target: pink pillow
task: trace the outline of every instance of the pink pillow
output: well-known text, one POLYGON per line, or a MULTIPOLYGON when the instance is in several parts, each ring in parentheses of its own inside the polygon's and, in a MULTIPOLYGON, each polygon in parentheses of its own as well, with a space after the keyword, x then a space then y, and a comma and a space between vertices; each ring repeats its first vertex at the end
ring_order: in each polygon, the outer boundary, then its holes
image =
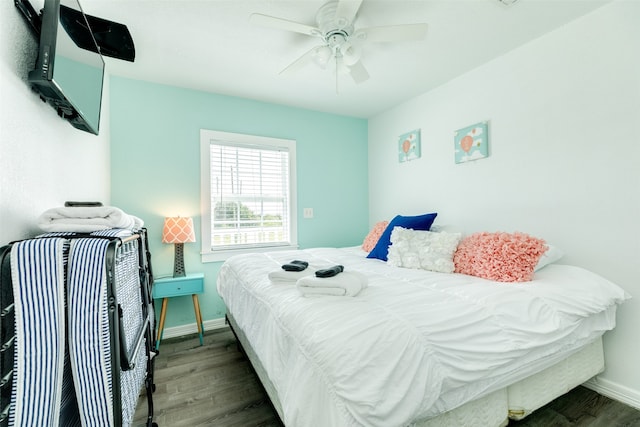
POLYGON ((538 261, 547 249, 544 240, 536 238, 524 233, 511 233, 499 232, 495 233, 481 232, 470 235, 461 241, 454 255, 455 272, 471 275, 502 282, 521 282, 530 281, 533 277, 534 269, 538 261))
POLYGON ((380 237, 387 227, 390 221, 381 221, 376 223, 372 229, 369 233, 365 238, 362 245, 362 249, 367 252, 371 252, 371 251, 376 245, 380 237))

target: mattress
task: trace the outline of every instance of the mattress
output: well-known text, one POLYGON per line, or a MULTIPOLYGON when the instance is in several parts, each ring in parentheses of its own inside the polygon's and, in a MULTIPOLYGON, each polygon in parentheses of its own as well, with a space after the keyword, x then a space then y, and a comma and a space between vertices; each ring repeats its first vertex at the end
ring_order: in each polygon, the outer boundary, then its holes
POLYGON ((522 419, 544 405, 598 374, 604 370, 604 357, 601 337, 599 338, 571 356, 536 374, 511 385, 507 389, 509 418, 516 420, 522 419))
MULTIPOLYGON (((84 425, 131 425, 140 391, 147 375, 146 333, 141 290, 138 239, 120 240, 116 246, 110 238, 68 238, 74 233, 52 233, 38 238, 15 242, 11 251, 11 282, 16 305, 14 375, 11 385, 10 425, 64 425, 68 427, 84 425), (113 322, 116 315, 121 322, 113 322), (117 376, 112 369, 119 369, 117 376)), ((120 236, 123 230, 108 230, 99 236, 120 236)), ((123 237, 132 235, 130 230, 123 237)))
POLYGON ((570 266, 551 265, 536 273, 535 281, 519 284, 505 284, 459 274, 447 274, 391 267, 382 261, 366 259, 364 252, 352 249, 317 248, 309 250, 235 256, 221 266, 218 282, 218 291, 264 368, 277 396, 285 424, 295 426, 341 425, 400 426, 438 416, 468 403, 499 393, 506 387, 545 369, 570 356, 615 326, 615 308, 628 297, 618 286, 586 270, 570 266), (293 259, 304 259, 317 268, 341 263, 347 269, 367 275, 369 286, 355 297, 330 297, 304 298, 293 285, 271 284, 267 274, 293 259))
MULTIPOLYGON (((469 402, 437 416, 409 423, 413 427, 503 427, 508 425, 509 419, 520 420, 536 410, 604 370, 602 339, 598 338, 570 356, 542 371, 516 383, 469 402)), ((228 314, 227 319, 272 402, 274 408, 282 420, 283 417, 282 405, 268 375, 243 332, 238 326, 232 315, 228 314)))

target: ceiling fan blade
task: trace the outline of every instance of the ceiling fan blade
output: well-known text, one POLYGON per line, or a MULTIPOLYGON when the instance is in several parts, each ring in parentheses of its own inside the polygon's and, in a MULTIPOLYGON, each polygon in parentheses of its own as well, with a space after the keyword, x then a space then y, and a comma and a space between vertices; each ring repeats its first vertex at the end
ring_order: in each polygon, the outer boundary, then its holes
POLYGON ((321 31, 317 28, 304 24, 284 19, 257 13, 251 14, 249 19, 252 24, 254 24, 277 29, 300 33, 312 36, 322 36, 321 31))
POLYGON ((334 19, 339 22, 343 19, 347 22, 352 22, 354 19, 361 5, 363 0, 339 0, 336 9, 335 17, 334 19))
POLYGON ((323 48, 325 46, 315 46, 301 56, 286 67, 278 74, 289 74, 295 72, 303 67, 314 59, 314 57, 318 55, 318 50, 323 48))
POLYGON ((355 83, 361 83, 369 79, 369 75, 361 60, 350 67, 350 73, 355 83))
POLYGON ((404 41, 421 40, 426 38, 427 24, 423 23, 419 23, 415 24, 410 24, 386 26, 363 28, 356 31, 354 35, 357 39, 375 42, 397 42, 404 41))

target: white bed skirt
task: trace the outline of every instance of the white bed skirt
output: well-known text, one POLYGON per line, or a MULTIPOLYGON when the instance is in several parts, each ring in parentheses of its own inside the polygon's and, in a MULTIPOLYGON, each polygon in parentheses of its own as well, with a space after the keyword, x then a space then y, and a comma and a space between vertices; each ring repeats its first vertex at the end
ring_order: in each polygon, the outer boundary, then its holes
MULTIPOLYGON (((411 427, 505 427, 510 419, 519 420, 603 371, 604 365, 602 338, 600 337, 594 341, 555 365, 505 388, 493 392, 433 418, 415 422, 411 427)), ((276 390, 242 330, 238 326, 232 314, 228 313, 227 318, 236 336, 243 348, 281 420, 283 416, 282 406, 276 390)))

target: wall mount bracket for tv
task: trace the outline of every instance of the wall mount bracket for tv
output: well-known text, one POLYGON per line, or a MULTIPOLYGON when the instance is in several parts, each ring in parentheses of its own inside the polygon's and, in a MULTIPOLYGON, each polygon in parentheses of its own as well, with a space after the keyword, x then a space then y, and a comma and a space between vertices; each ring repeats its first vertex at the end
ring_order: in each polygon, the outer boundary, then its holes
MULTIPOLYGON (((80 47, 107 56, 127 61, 134 62, 135 58, 135 48, 133 40, 129 31, 126 25, 85 14, 87 20, 100 51, 98 52, 90 41, 85 41, 80 38, 73 40, 80 47)), ((25 18, 34 34, 39 40, 42 25, 41 12, 37 13, 29 1, 30 0, 14 0, 15 5, 21 12, 25 18)), ((81 20, 70 20, 71 24, 80 25, 81 20)), ((73 39, 73 33, 82 33, 71 31, 70 35, 73 39)))

